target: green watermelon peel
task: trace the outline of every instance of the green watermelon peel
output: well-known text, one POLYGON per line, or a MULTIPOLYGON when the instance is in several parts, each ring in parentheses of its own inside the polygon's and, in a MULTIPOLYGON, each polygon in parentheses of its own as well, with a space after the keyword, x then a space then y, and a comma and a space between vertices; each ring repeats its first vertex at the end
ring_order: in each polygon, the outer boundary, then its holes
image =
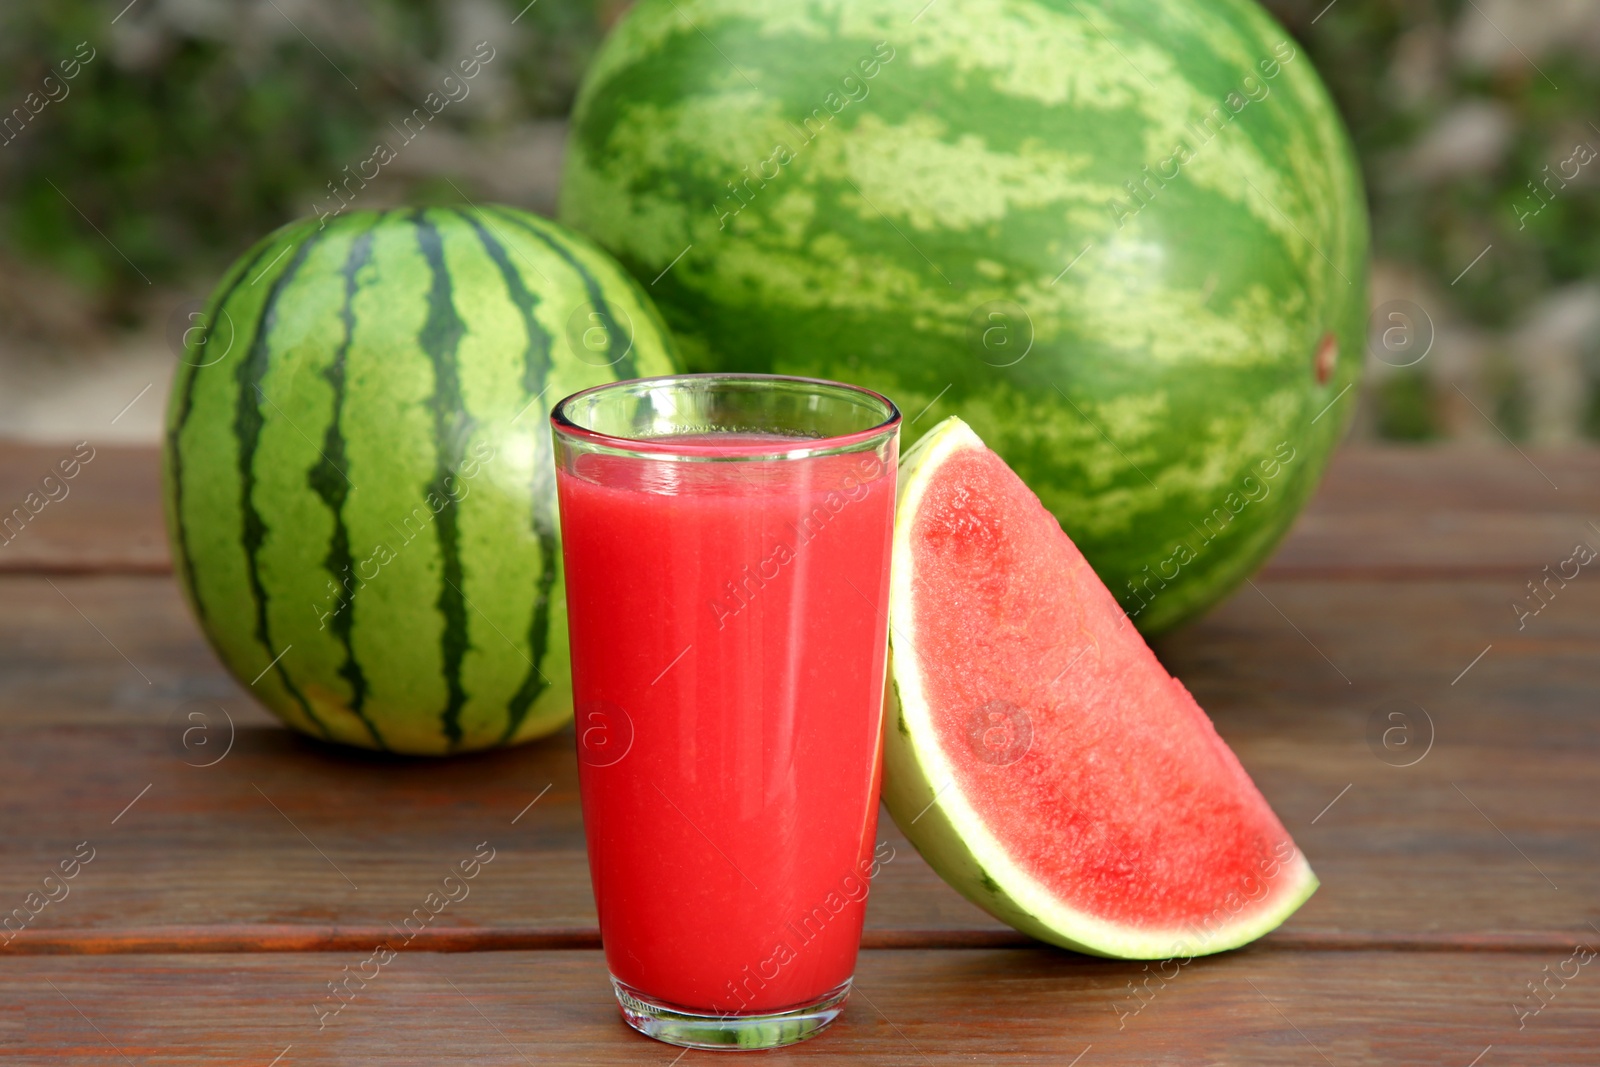
POLYGON ((1255 0, 1018 0, 942 0, 919 14, 894 0, 641 0, 614 27, 587 72, 575 107, 561 193, 560 220, 592 236, 650 289, 692 370, 760 371, 848 381, 883 392, 929 425, 952 413, 970 423, 1044 501, 1147 635, 1168 630, 1204 612, 1261 565, 1311 495, 1354 410, 1365 340, 1368 233, 1360 171, 1341 119, 1309 57, 1255 0), (1282 441, 1298 455, 1266 499, 1233 516, 1213 538, 1195 534, 1189 522, 1209 513, 1282 441), (834 95, 853 66, 865 98, 834 95), (884 40, 883 63, 858 65, 884 40))
POLYGON ((565 608, 548 431, 537 406, 593 384, 679 369, 673 342, 645 291, 587 239, 518 209, 489 205, 352 211, 329 220, 303 219, 266 236, 229 268, 192 330, 172 385, 163 454, 164 507, 178 582, 211 647, 240 684, 291 728, 332 742, 416 755, 441 755, 513 744, 549 735, 572 717, 565 608))

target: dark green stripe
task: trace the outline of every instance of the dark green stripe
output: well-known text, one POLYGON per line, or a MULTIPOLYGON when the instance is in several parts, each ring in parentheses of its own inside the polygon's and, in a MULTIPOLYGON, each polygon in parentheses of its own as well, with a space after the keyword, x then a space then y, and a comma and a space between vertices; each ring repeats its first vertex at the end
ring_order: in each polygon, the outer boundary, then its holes
POLYGON ((496 214, 529 232, 549 247, 566 262, 581 279, 589 302, 601 319, 607 338, 607 354, 612 356, 618 336, 628 339, 627 351, 611 365, 620 380, 638 377, 633 351, 633 333, 621 331, 597 280, 563 243, 519 214, 501 209, 495 209, 496 214))
POLYGON ((462 662, 468 645, 465 598, 460 558, 458 503, 445 484, 459 470, 474 424, 462 400, 456 357, 465 328, 453 305, 451 280, 444 259, 440 233, 421 208, 413 215, 420 250, 432 274, 427 316, 417 341, 434 366, 435 390, 429 404, 434 416, 436 473, 428 488, 443 503, 436 520, 443 575, 437 606, 446 620, 441 642, 448 699, 440 721, 451 750, 462 740, 460 717, 466 698, 460 679, 462 662))
POLYGON ((522 275, 511 261, 505 246, 486 230, 476 213, 457 208, 457 213, 471 225, 504 279, 511 301, 521 314, 528 340, 524 352, 524 386, 530 401, 544 392, 551 365, 551 337, 537 322, 534 311, 541 298, 526 287, 522 275))
MULTIPOLYGON (((532 704, 550 684, 538 667, 548 648, 551 599, 560 564, 558 539, 553 518, 555 511, 553 472, 549 435, 542 418, 533 423, 534 454, 531 486, 532 528, 539 549, 541 564, 529 634, 531 658, 529 671, 508 705, 508 721, 500 741, 506 744, 522 724, 532 704)), ((524 351, 524 386, 529 406, 547 390, 551 365, 551 338, 537 322, 533 311, 540 298, 529 290, 500 242, 489 234, 475 215, 464 210, 459 212, 470 224, 503 277, 510 299, 522 315, 527 341, 524 351)))
MULTIPOLYGON (((354 567, 344 509, 352 486, 345 471, 348 463, 342 426, 346 388, 346 362, 355 326, 353 300, 358 288, 357 274, 371 259, 373 233, 371 228, 355 237, 341 274, 344 280, 344 300, 340 317, 345 332, 329 366, 321 373, 333 391, 333 411, 324 438, 321 461, 308 472, 308 483, 334 513, 334 530, 324 564, 342 586, 354 567)), ((351 686, 350 710, 363 722, 377 748, 388 749, 377 727, 363 709, 369 686, 350 643, 354 612, 354 593, 345 588, 339 608, 331 617, 330 628, 343 647, 345 659, 337 671, 351 686)))
MULTIPOLYGON (((199 620, 203 626, 206 614, 200 593, 188 544, 188 531, 183 512, 183 456, 181 446, 181 435, 193 410, 193 393, 196 381, 203 367, 184 361, 189 368, 175 402, 176 411, 169 430, 167 451, 171 468, 171 487, 173 506, 173 532, 179 562, 199 620)), ((216 318, 257 264, 278 243, 270 240, 262 242, 258 250, 243 263, 236 276, 219 289, 209 303, 203 329, 203 339, 197 347, 202 347, 210 342, 216 318)), ((186 357, 189 351, 187 345, 184 351, 186 357)))
MULTIPOLYGON (((258 554, 267 529, 252 500, 255 481, 254 461, 264 420, 260 396, 265 399, 260 385, 270 365, 271 355, 268 338, 275 323, 277 302, 291 281, 295 278, 311 250, 320 242, 327 231, 320 230, 301 244, 282 273, 274 281, 252 338, 248 357, 240 361, 237 372, 235 432, 239 445, 240 494, 243 517, 242 538, 256 611, 255 635, 270 657, 278 657, 271 640, 267 608, 268 597, 260 577, 258 554)), ((278 658, 275 668, 284 686, 324 736, 331 736, 285 668, 282 658, 278 658)))

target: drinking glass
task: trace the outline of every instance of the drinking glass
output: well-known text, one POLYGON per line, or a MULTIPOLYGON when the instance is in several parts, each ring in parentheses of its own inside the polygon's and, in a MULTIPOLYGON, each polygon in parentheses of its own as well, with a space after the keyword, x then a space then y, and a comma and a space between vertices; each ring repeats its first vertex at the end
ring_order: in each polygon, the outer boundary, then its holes
POLYGON ((552 415, 566 582, 582 811, 605 956, 623 1016, 638 1031, 673 1044, 701 1048, 771 1048, 812 1037, 839 1014, 850 989, 870 881, 882 859, 874 850, 880 779, 888 594, 900 413, 888 399, 864 389, 821 380, 721 373, 629 380, 582 391, 558 403, 552 415))

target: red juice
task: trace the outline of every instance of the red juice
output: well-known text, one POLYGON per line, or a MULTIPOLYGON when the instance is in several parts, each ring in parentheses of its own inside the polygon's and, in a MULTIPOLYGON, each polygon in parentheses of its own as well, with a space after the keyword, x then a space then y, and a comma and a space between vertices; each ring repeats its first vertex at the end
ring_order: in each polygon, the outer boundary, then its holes
MULTIPOLYGON (((608 965, 616 980, 657 1000, 700 1013, 765 1013, 810 1004, 852 976, 874 857, 886 651, 886 613, 895 485, 894 439, 875 450, 813 457, 701 462, 599 454, 578 455, 558 473, 583 810, 591 873, 608 965)), ((750 453, 753 445, 813 446, 805 439, 720 434, 675 439, 699 457, 750 453)))

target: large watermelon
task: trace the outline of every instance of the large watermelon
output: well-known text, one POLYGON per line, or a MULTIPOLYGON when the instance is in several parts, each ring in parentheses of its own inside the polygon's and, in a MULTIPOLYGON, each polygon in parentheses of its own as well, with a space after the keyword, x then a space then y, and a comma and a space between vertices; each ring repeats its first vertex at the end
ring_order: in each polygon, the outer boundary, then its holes
POLYGON ((1146 633, 1169 627, 1210 605, 1263 560, 1309 495, 1353 408, 1363 342, 1367 229, 1359 177, 1342 126, 1306 54, 1251 0, 641 0, 615 30, 588 73, 574 118, 560 218, 597 239, 652 289, 692 368, 766 370, 855 381, 893 396, 915 430, 959 412, 1034 489, 1146 633))
POLYGON ((608 257, 585 240, 523 211, 489 208, 350 212, 332 221, 303 220, 267 236, 232 267, 191 331, 169 404, 164 473, 169 532, 182 585, 206 634, 227 667, 289 725, 321 738, 372 748, 426 754, 477 749, 547 735, 571 715, 570 672, 547 410, 560 397, 589 385, 676 369, 669 339, 647 297, 608 257))

